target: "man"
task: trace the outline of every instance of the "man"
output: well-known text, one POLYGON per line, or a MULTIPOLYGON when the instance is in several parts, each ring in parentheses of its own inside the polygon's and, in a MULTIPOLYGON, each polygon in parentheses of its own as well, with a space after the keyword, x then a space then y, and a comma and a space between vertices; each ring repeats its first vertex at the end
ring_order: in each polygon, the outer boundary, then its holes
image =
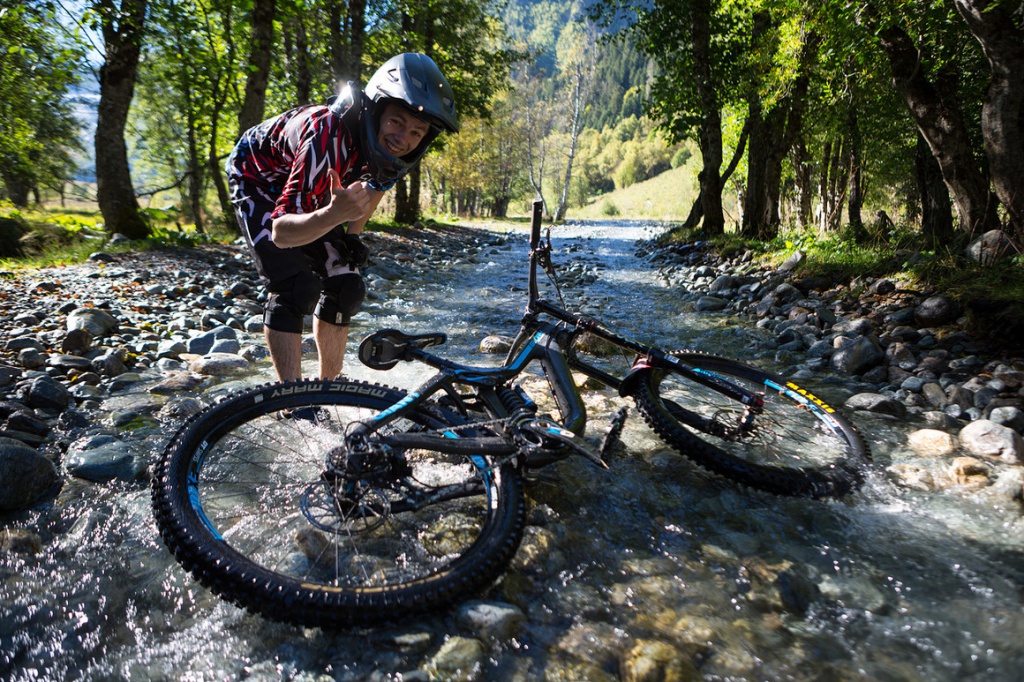
POLYGON ((273 363, 280 381, 301 379, 301 336, 304 316, 312 313, 314 334, 319 356, 319 378, 335 378, 341 374, 350 321, 366 295, 360 271, 369 254, 358 236, 386 192, 418 162, 439 132, 458 132, 453 90, 432 60, 424 54, 406 53, 392 58, 376 71, 362 93, 350 83, 328 106, 310 105, 291 109, 244 132, 226 164, 235 213, 269 295, 264 307, 264 330, 273 363))

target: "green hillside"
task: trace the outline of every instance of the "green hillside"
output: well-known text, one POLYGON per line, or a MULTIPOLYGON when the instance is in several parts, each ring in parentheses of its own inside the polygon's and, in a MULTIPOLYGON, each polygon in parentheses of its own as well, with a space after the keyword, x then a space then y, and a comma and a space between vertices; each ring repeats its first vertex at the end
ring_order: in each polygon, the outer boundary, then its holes
POLYGON ((685 220, 697 195, 697 184, 695 164, 699 164, 699 159, 691 159, 688 163, 639 183, 595 197, 585 208, 570 208, 568 218, 651 218, 669 220, 685 220))

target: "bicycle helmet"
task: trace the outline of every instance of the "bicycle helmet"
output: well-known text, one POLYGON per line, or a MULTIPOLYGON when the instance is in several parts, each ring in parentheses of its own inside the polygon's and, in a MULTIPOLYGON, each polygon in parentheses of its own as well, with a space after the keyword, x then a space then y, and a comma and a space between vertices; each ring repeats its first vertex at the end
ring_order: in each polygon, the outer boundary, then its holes
POLYGON ((416 53, 404 53, 391 58, 374 73, 367 84, 365 91, 360 91, 351 81, 329 106, 338 115, 342 117, 357 136, 371 174, 378 183, 390 184, 407 174, 426 152, 431 142, 443 131, 458 132, 458 123, 455 109, 454 94, 448 82, 430 57, 416 53), (401 157, 395 157, 379 142, 378 135, 380 115, 386 102, 396 102, 404 106, 414 115, 429 124, 429 131, 414 151, 401 157))

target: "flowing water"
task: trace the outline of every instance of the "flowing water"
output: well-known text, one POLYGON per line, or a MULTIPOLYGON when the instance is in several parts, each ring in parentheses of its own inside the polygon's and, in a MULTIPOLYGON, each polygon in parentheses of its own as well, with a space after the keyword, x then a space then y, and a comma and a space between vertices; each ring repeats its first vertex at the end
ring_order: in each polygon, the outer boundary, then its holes
MULTIPOLYGON (((526 616, 515 638, 488 642, 475 678, 499 680, 739 679, 760 680, 1018 680, 1024 667, 1024 538, 1019 503, 978 494, 916 491, 897 487, 879 473, 864 490, 840 502, 824 503, 771 497, 705 474, 659 443, 635 414, 623 434, 624 450, 604 473, 576 458, 551 466, 527 486, 531 525, 513 567, 485 598, 515 604, 526 616), (665 677, 638 677, 644 666, 659 668, 665 677)), ((39 550, 0 553, 0 678, 9 680, 152 679, 356 680, 421 679, 448 639, 476 635, 461 618, 448 613, 378 628, 333 632, 273 624, 222 601, 193 581, 163 547, 150 515, 148 490, 138 485, 95 485, 69 479, 57 499, 42 508, 2 520, 5 528, 27 528, 39 535, 39 550)), ((717 315, 682 312, 653 269, 632 254, 634 241, 657 233, 657 226, 621 222, 557 228, 554 259, 577 284, 563 289, 568 302, 630 336, 666 347, 703 349, 781 370, 750 323, 717 315)), ((396 284, 379 283, 358 321, 355 337, 381 327, 450 333, 444 356, 491 366, 501 359, 478 351, 479 340, 491 333, 513 336, 525 297, 525 232, 518 231, 449 266, 396 284)), ((905 455, 904 434, 918 425, 855 417, 882 467, 905 455)), ((412 389, 427 375, 410 364, 382 374, 357 365, 351 345, 346 370, 352 376, 412 389)), ((610 390, 586 393, 592 431, 602 427, 622 401, 610 390)), ((824 376, 818 394, 840 404, 851 389, 824 376)), ((154 459, 170 433, 149 433, 146 456, 154 459)), ((269 379, 266 365, 260 375, 230 382, 235 386, 269 379)))

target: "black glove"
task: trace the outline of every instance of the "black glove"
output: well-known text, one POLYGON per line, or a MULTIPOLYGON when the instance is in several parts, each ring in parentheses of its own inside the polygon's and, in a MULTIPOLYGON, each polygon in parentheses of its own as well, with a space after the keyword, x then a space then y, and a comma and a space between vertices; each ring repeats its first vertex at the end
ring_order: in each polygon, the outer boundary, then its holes
POLYGON ((369 250, 361 240, 358 235, 345 233, 342 240, 348 251, 349 261, 350 266, 356 268, 361 268, 367 265, 369 257, 369 250))

